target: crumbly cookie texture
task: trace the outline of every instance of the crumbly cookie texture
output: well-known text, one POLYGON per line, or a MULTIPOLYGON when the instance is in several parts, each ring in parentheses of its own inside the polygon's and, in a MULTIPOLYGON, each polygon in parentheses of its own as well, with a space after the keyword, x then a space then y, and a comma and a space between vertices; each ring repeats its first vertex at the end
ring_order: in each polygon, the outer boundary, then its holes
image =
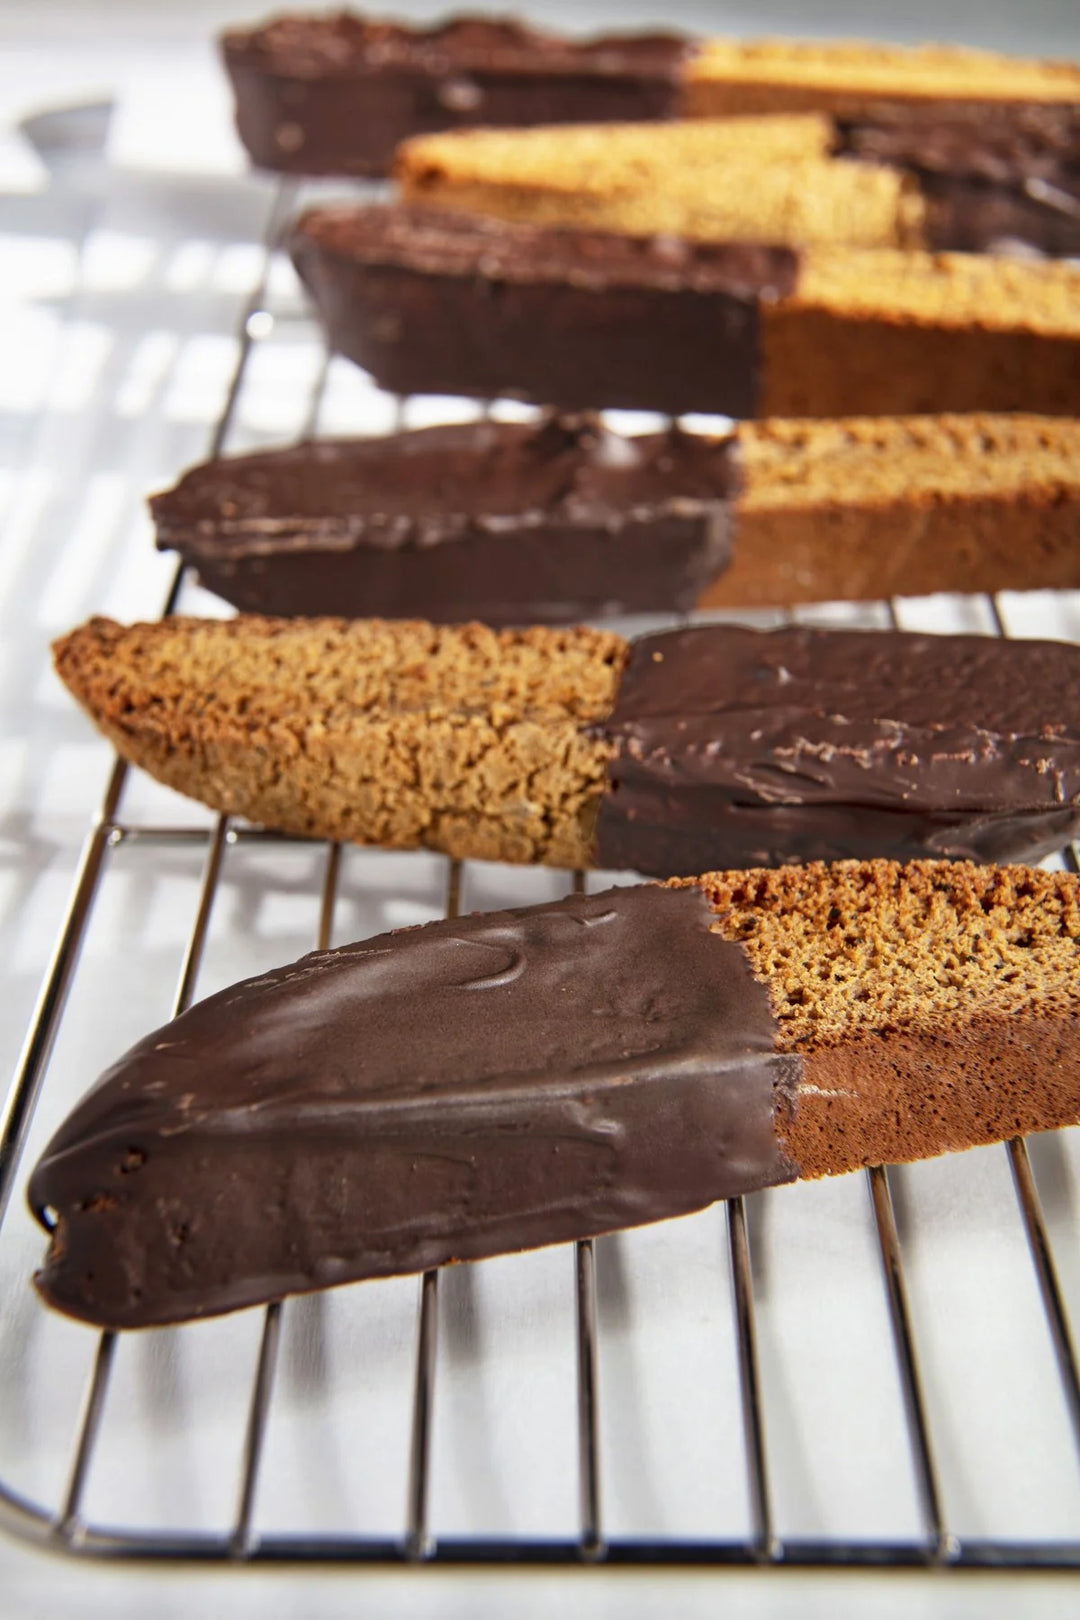
POLYGON ((1071 102, 1080 97, 1080 67, 1072 63, 1014 57, 990 51, 935 44, 909 47, 850 40, 816 41, 765 39, 712 39, 701 43, 686 68, 682 108, 685 114, 711 116, 804 112, 811 109, 853 115, 883 100, 919 105, 936 101, 971 103, 1071 102))
POLYGON ((1032 415, 975 413, 908 417, 850 417, 830 420, 780 419, 741 423, 736 431, 745 482, 739 502, 743 511, 781 508, 796 501, 854 498, 868 500, 918 499, 924 489, 939 493, 1012 495, 1033 484, 1057 492, 1080 487, 1080 420, 1032 415))
POLYGON ((415 138, 399 148, 394 169, 405 201, 534 224, 613 231, 643 236, 669 235, 704 241, 765 241, 793 246, 842 243, 862 247, 916 247, 924 242, 925 206, 915 182, 890 166, 830 159, 833 132, 830 119, 809 116, 515 130, 471 130, 415 138))
POLYGON ((898 415, 946 411, 1027 412, 1080 416, 1080 297, 1080 273, 1068 262, 1030 262, 979 254, 844 250, 817 246, 802 253, 795 293, 761 307, 763 388, 757 415, 835 417, 853 414, 898 415))
POLYGON ((779 1027, 778 1046, 802 1058, 802 1078, 793 1098, 778 1103, 779 1130, 801 1175, 813 1177, 876 1163, 906 1161, 1079 1121, 1080 1101, 1080 883, 1074 875, 1021 867, 978 867, 965 863, 871 861, 710 874, 697 880, 717 914, 717 932, 742 946, 758 979, 768 987, 779 1027))
POLYGON ((1080 308, 1076 299, 1080 282, 1075 267, 1068 263, 1015 260, 979 254, 876 252, 872 256, 852 255, 841 250, 822 247, 804 256, 792 305, 865 318, 999 332, 1025 331, 1045 336, 1080 338, 1080 308))
POLYGON ((226 621, 175 619, 126 627, 97 618, 56 642, 56 667, 62 679, 119 752, 162 782, 217 809, 298 834, 398 848, 428 847, 453 856, 568 866, 585 865, 595 802, 603 786, 608 746, 583 736, 581 727, 609 713, 627 648, 621 637, 587 629, 494 631, 480 625, 448 628, 410 621, 277 620, 243 617, 226 621))
POLYGON ((723 160, 798 161, 827 158, 835 138, 832 120, 820 114, 782 117, 565 126, 516 130, 465 130, 414 137, 398 148, 394 175, 406 191, 462 181, 501 182, 510 175, 523 185, 594 195, 640 190, 661 168, 675 179, 700 179, 702 172, 711 173, 723 160))
POLYGON ((703 605, 729 607, 956 592, 1080 587, 1080 554, 1073 538, 1080 518, 1080 421, 1067 418, 976 413, 969 415, 846 418, 830 420, 774 419, 740 424, 737 433, 744 485, 738 500, 734 560, 703 595, 703 605))

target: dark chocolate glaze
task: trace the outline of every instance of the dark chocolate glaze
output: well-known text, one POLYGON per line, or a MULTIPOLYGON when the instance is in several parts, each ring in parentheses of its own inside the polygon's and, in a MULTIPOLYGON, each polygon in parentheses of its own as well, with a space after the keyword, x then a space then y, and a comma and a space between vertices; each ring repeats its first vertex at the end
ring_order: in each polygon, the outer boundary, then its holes
POLYGON ((1016 183, 1035 175, 1051 181, 1080 168, 1080 106, 1067 103, 966 104, 959 102, 918 105, 884 105, 857 120, 838 120, 838 151, 881 162, 893 163, 925 172, 1002 183, 1016 183))
POLYGON ((682 66, 692 47, 672 34, 606 35, 578 41, 536 30, 513 20, 464 16, 423 29, 341 13, 322 17, 283 16, 257 28, 229 31, 222 36, 223 58, 234 89, 238 133, 255 164, 293 173, 379 175, 387 173, 396 146, 409 136, 472 125, 501 126, 669 118, 675 113, 682 66))
POLYGON ((926 243, 934 251, 982 252, 1007 251, 1016 243, 1049 257, 1080 257, 1080 172, 1061 182, 1047 182, 1035 177, 1019 186, 929 174, 918 177, 927 202, 926 243))
POLYGON ((754 980, 741 949, 710 932, 711 912, 702 893, 647 887, 434 924, 314 955, 211 997, 140 1043, 106 1073, 56 1134, 30 1179, 30 1205, 54 1236, 37 1285, 50 1304, 105 1327, 135 1327, 216 1313, 313 1288, 574 1239, 671 1216, 795 1176, 774 1132, 775 1103, 794 1094, 799 1061, 774 1051, 776 1027, 765 988, 754 980))
POLYGON ((934 250, 983 251, 1018 242, 1053 257, 1080 254, 1080 107, 1068 104, 1004 104, 995 106, 940 103, 924 107, 882 106, 864 119, 838 122, 837 150, 855 157, 902 166, 915 175, 928 202, 927 243, 934 250))
POLYGON ((814 859, 943 857, 1001 861, 1038 859, 1080 830, 1080 649, 1057 643, 796 628, 765 632, 726 626, 705 626, 644 638, 634 644, 610 720, 593 729, 617 746, 597 824, 597 864, 669 876, 814 859))
POLYGON ((596 417, 561 417, 538 426, 485 422, 436 427, 377 439, 317 442, 212 462, 187 472, 176 488, 151 499, 159 548, 178 550, 207 586, 242 610, 274 614, 419 617, 442 623, 478 618, 490 624, 567 623, 618 613, 689 609, 730 559, 730 500, 738 487, 733 445, 673 431, 632 438, 612 434, 596 417))
POLYGON ((300 218, 290 240, 294 262, 318 309, 332 347, 357 362, 393 393, 458 393, 480 398, 511 396, 572 409, 605 406, 752 416, 758 400, 759 304, 794 290, 799 259, 790 249, 532 227, 425 209, 373 206, 314 210, 300 218))

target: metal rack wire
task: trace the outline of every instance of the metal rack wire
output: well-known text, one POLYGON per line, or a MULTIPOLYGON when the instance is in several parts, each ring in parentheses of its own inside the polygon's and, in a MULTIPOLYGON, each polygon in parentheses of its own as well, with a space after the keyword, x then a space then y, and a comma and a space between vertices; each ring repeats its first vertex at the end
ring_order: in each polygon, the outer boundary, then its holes
MULTIPOLYGON (((89 1520, 84 1510, 85 1489, 105 1413, 118 1340, 113 1332, 100 1335, 72 1447, 66 1486, 54 1507, 30 1501, 0 1481, 0 1529, 68 1556, 237 1562, 332 1561, 365 1564, 560 1564, 749 1565, 767 1569, 817 1566, 1080 1569, 1080 1538, 1018 1541, 960 1538, 947 1525, 888 1171, 878 1167, 865 1173, 906 1426, 909 1457, 922 1533, 909 1541, 781 1538, 774 1515, 746 1203, 739 1197, 727 1203, 726 1222, 750 1523, 747 1535, 727 1540, 613 1536, 605 1531, 598 1427, 600 1403, 596 1262, 593 1241, 577 1243, 573 1275, 577 1396, 578 1534, 565 1539, 435 1537, 429 1514, 432 1436, 436 1398, 439 1272, 427 1272, 418 1283, 406 1512, 399 1536, 258 1534, 253 1510, 274 1390, 286 1301, 265 1308, 239 1463, 232 1524, 223 1534, 133 1530, 89 1520)), ((94 906, 114 860, 129 846, 205 845, 201 883, 172 1009, 177 1015, 193 1001, 226 853, 239 843, 298 844, 219 818, 210 830, 138 824, 121 814, 128 767, 117 760, 85 846, 70 904, 0 1119, 0 1220, 6 1211, 94 906)), ((1007 1145, 1013 1183, 1080 1460, 1080 1371, 1047 1227, 1024 1141, 1007 1145)), ((273 241, 296 197, 283 186, 271 215, 262 277, 242 313, 239 354, 223 412, 211 438, 210 454, 224 450, 253 344, 266 323, 262 307, 273 241)), ((341 869, 341 849, 332 843, 325 848, 315 944, 329 947, 341 869)), ((446 861, 445 915, 455 916, 462 898, 462 866, 446 861)), ((182 581, 178 572, 163 611, 173 611, 182 581)), ((584 891, 584 873, 574 874, 574 891, 584 891)), ((1074 871, 1080 867, 1071 848, 1064 856, 1074 871)), ((994 603, 995 630, 1007 633, 994 603)))

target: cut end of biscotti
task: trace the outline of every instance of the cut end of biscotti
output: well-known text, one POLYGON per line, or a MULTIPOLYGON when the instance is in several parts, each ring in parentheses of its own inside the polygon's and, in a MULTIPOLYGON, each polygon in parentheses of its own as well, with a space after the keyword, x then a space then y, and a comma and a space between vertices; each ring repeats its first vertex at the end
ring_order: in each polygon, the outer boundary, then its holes
POLYGON ((803 1053, 901 1029, 929 1029, 989 1012, 1005 1017, 1035 1004, 1052 1013, 1080 1007, 1080 892, 1073 876, 1025 867, 984 867, 967 863, 854 861, 703 875, 698 881, 718 915, 718 931, 747 950, 756 976, 769 985, 784 1049, 803 1053))
POLYGON ((398 148, 394 173, 407 199, 423 202, 430 192, 454 181, 486 183, 505 181, 511 176, 521 185, 606 193, 634 190, 654 176, 659 167, 685 174, 745 156, 765 161, 801 161, 828 156, 835 136, 831 119, 815 114, 631 124, 617 123, 506 130, 479 129, 413 137, 398 148))
POLYGON ((398 153, 397 174, 405 202, 548 226, 604 230, 638 236, 671 235, 699 241, 756 241, 790 245, 843 243, 871 247, 917 247, 924 241, 925 207, 915 182, 890 166, 831 160, 832 125, 828 119, 810 115, 637 125, 465 131, 410 140, 398 153))
MULTIPOLYGON (((960 101, 1072 101, 1080 97, 1080 69, 1073 63, 1015 57, 991 51, 940 44, 905 46, 853 40, 729 39, 704 40, 688 64, 685 73, 691 109, 716 114, 726 106, 721 94, 726 87, 780 91, 804 90, 849 97, 854 107, 885 98, 919 102, 942 99, 960 101)), ((735 99, 732 110, 768 109, 768 102, 744 104, 735 99)))
POLYGON ((775 418, 738 424, 737 443, 744 484, 738 496, 733 564, 704 590, 701 606, 733 607, 987 591, 1080 587, 1080 553, 1075 542, 1080 492, 1080 421, 1064 417, 974 413, 895 417, 775 418))
POLYGON ((298 835, 406 849, 426 847, 457 857, 572 866, 586 865, 597 799, 603 788, 610 747, 585 735, 583 727, 610 712, 627 648, 620 636, 583 628, 494 631, 482 625, 436 626, 420 621, 266 619, 243 615, 229 621, 175 618, 127 627, 95 618, 55 644, 56 669, 69 689, 121 755, 163 783, 220 811, 298 835))
POLYGON ((978 867, 964 863, 870 861, 705 875, 697 881, 717 914, 717 932, 743 947, 755 976, 767 986, 778 1024, 777 1046, 801 1060, 801 1077, 794 1096, 778 1105, 778 1130, 800 1175, 812 1177, 874 1164, 908 1161, 1080 1121, 1080 882, 1074 875, 1021 867, 978 867))
POLYGON ((860 320, 881 319, 896 323, 992 331, 1022 331, 1057 337, 1080 338, 1080 272, 1066 262, 1038 262, 977 254, 902 252, 887 248, 846 251, 836 247, 816 246, 803 254, 797 288, 790 305, 818 309, 860 320))
POLYGON ((1018 498, 1040 490, 1053 500, 1080 488, 1080 420, 1035 415, 975 413, 900 417, 851 417, 835 419, 769 419, 739 424, 737 438, 744 483, 738 502, 742 511, 781 510, 785 508, 903 501, 918 507, 949 495, 973 497, 984 493, 1018 498))

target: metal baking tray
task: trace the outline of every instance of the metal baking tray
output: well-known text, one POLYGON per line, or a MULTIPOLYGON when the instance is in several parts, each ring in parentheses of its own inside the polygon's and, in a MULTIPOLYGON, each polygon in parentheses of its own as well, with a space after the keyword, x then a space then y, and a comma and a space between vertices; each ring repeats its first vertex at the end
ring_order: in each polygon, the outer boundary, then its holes
MULTIPOLYGON (((44 1310, 28 1284, 43 1241, 22 1199, 26 1168, 81 1090, 128 1044, 200 995, 308 950, 458 910, 553 899, 569 885, 599 887, 630 875, 571 874, 319 845, 228 823, 113 762, 0 1123, 0 1528, 66 1556, 151 1560, 622 1565, 1080 1568, 1080 1384, 1068 1317, 1080 1307, 1080 1132, 1064 1132, 911 1166, 775 1190, 637 1232, 296 1299, 185 1328, 102 1336, 44 1310)), ((352 366, 326 357, 290 270, 272 245, 301 198, 292 184, 259 193, 231 243, 228 192, 190 199, 193 218, 216 217, 215 241, 184 240, 184 197, 155 217, 154 194, 134 183, 88 224, 60 337, 87 358, 104 329, 118 345, 40 429, 48 455, 69 467, 79 517, 54 557, 41 623, 63 629, 87 594, 122 616, 155 611, 149 589, 166 564, 152 556, 144 518, 100 518, 199 455, 318 433, 372 432, 477 413, 464 400, 390 399, 352 366), (234 335, 221 323, 246 287, 234 335)), ((827 606, 797 613, 806 622, 1079 636, 1077 598, 1061 595, 827 606)), ((56 693, 57 736, 79 771, 99 768, 106 754, 56 693)), ((168 585, 165 611, 226 612, 181 573, 168 585)))

